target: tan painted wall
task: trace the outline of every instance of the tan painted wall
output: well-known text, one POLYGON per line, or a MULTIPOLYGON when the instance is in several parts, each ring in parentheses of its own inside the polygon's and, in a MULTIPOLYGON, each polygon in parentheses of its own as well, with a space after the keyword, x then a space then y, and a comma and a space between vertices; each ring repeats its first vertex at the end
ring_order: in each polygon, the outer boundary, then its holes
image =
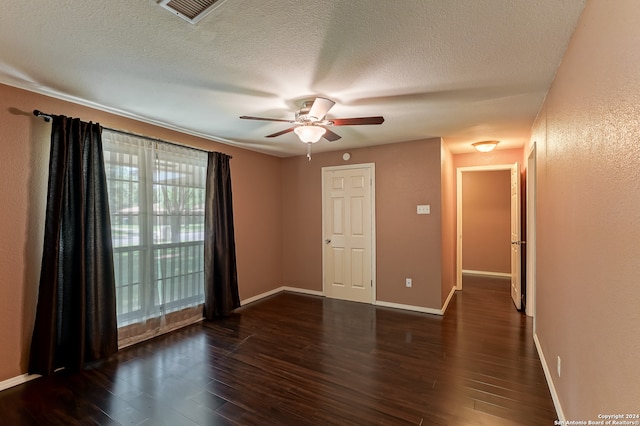
MULTIPOLYGON (((375 163, 376 172, 377 270, 377 300, 410 305, 440 309, 442 304, 441 288, 442 284, 441 189, 441 147, 439 138, 426 140, 350 150, 351 156, 348 164, 375 163), (417 204, 431 204, 431 215, 417 216, 416 209, 417 204), (405 288, 405 277, 413 278, 413 288, 405 288)), ((283 239, 283 267, 284 285, 318 291, 322 291, 322 261, 321 168, 327 166, 344 165, 341 152, 313 154, 313 160, 309 163, 305 157, 284 158, 282 180, 284 230, 283 239)))
POLYGON ((533 130, 531 141, 537 143, 537 182, 538 188, 537 217, 537 335, 565 416, 574 420, 598 420, 598 414, 640 413, 640 282, 639 276, 640 230, 640 61, 640 9, 636 0, 618 0, 613 2, 595 1, 588 2, 533 130), (558 355, 562 360, 561 377, 555 370, 558 355))
POLYGON ((50 125, 32 115, 33 109, 77 117, 87 121, 99 121, 103 126, 116 128, 210 150, 217 150, 233 155, 232 172, 240 295, 244 299, 282 286, 282 215, 281 159, 228 146, 120 117, 104 112, 6 86, 0 84, 0 201, 0 308, 0 381, 25 373, 30 340, 33 324, 41 258, 49 149, 50 125))
POLYGON ((511 273, 510 257, 511 253, 510 236, 511 210, 510 170, 497 170, 495 171, 482 171, 466 172, 462 174, 463 185, 462 204, 462 231, 463 235, 462 268, 468 270, 502 273, 511 273))

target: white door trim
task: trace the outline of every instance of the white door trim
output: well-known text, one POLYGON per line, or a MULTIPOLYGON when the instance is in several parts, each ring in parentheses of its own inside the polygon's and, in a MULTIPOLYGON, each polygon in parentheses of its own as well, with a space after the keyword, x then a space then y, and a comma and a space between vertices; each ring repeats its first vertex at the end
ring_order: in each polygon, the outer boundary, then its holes
POLYGON ((325 172, 352 169, 369 169, 371 178, 370 186, 371 194, 371 207, 370 211, 371 217, 371 269, 372 291, 372 299, 369 303, 374 304, 376 300, 376 237, 375 194, 375 163, 363 163, 359 164, 353 164, 338 166, 329 166, 321 168, 322 194, 322 238, 320 242, 322 250, 322 289, 323 295, 326 295, 325 282, 325 260, 324 239, 326 234, 324 213, 325 209, 325 195, 324 178, 325 172))
POLYGON ((529 152, 527 159, 526 188, 526 241, 526 306, 525 311, 527 315, 533 317, 534 329, 535 334, 536 320, 535 321, 536 300, 536 237, 537 181, 537 153, 536 142, 534 141, 529 152))
POLYGON ((511 170, 514 164, 504 164, 502 165, 476 166, 464 167, 458 167, 456 170, 456 231, 457 238, 456 251, 456 290, 462 290, 462 241, 463 237, 462 232, 462 193, 463 189, 462 182, 462 173, 467 172, 495 171, 504 170, 511 170))

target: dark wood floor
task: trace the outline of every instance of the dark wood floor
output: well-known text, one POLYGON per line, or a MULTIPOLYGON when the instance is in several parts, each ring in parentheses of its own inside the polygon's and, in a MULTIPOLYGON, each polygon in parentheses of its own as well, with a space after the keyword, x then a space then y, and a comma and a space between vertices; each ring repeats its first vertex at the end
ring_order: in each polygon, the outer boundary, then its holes
POLYGON ((532 338, 532 320, 515 311, 509 297, 509 285, 507 281, 465 277, 464 290, 454 296, 444 317, 289 293, 280 294, 241 309, 239 313, 221 321, 193 326, 118 353, 101 365, 79 373, 43 378, 0 392, 0 424, 15 425, 373 425, 553 425, 556 415, 532 338))

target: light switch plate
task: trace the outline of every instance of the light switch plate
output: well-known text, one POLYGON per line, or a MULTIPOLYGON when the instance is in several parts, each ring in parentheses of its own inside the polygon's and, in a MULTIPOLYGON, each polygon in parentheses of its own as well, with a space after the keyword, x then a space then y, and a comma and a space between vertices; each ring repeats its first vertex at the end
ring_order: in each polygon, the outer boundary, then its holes
POLYGON ((423 214, 427 215, 430 214, 430 205, 417 205, 417 214, 423 214))

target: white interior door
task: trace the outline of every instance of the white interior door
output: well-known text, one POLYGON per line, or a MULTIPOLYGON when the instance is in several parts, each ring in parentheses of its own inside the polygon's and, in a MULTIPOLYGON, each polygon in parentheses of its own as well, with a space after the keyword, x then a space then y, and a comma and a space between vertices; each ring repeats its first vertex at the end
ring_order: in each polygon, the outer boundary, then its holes
POLYGON ((521 245, 520 218, 520 172, 518 162, 511 166, 511 297, 517 309, 521 310, 521 245))
POLYGON ((328 297, 360 302, 373 303, 373 209, 373 164, 342 167, 331 167, 323 168, 323 280, 324 294, 328 297))

